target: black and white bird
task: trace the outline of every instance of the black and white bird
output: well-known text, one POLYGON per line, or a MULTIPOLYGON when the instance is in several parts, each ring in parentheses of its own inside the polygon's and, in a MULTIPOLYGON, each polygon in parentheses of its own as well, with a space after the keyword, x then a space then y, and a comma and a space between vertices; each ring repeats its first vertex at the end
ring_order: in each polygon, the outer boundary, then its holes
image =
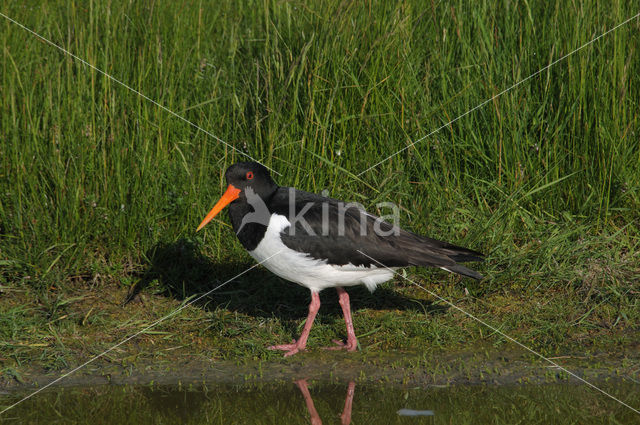
POLYGON ((228 204, 231 224, 239 240, 251 256, 276 275, 308 288, 312 293, 308 316, 301 336, 290 344, 275 345, 268 348, 285 351, 287 357, 305 349, 310 330, 320 306, 319 292, 327 288, 336 287, 347 330, 347 342, 337 341, 336 349, 356 350, 357 341, 352 322, 349 297, 344 287, 362 285, 373 291, 377 285, 391 279, 395 269, 410 266, 436 267, 476 279, 482 279, 481 274, 457 263, 482 260, 484 254, 409 232, 392 225, 354 205, 292 188, 278 186, 263 165, 253 162, 240 162, 229 167, 225 173, 228 189, 198 227, 199 231, 228 204))

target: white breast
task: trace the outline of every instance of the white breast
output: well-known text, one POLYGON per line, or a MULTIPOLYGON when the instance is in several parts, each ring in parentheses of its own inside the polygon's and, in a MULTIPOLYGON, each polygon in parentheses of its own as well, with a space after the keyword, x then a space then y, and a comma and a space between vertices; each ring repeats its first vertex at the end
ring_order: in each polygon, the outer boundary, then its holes
POLYGON ((307 254, 292 250, 282 243, 280 233, 291 224, 285 216, 273 214, 270 219, 267 229, 262 240, 254 250, 248 252, 252 257, 268 269, 275 274, 285 279, 299 284, 308 288, 315 293, 327 288, 341 286, 351 286, 363 284, 372 292, 377 285, 392 278, 393 272, 385 268, 357 266, 350 264, 339 266, 331 265, 325 260, 314 259, 307 254))

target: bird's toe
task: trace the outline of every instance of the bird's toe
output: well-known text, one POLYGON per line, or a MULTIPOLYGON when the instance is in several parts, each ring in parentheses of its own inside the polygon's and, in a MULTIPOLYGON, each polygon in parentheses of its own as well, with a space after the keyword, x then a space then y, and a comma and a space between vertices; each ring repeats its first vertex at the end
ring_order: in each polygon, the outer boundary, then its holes
POLYGON ((324 348, 328 350, 346 350, 352 352, 352 351, 356 351, 357 347, 357 341, 347 341, 346 343, 340 340, 331 340, 336 344, 335 346, 325 347, 324 348))
POLYGON ((271 350, 275 350, 286 351, 285 355, 283 356, 288 357, 297 353, 300 351, 304 350, 304 347, 300 347, 296 340, 291 340, 293 341, 289 344, 284 344, 268 346, 267 349, 271 350))

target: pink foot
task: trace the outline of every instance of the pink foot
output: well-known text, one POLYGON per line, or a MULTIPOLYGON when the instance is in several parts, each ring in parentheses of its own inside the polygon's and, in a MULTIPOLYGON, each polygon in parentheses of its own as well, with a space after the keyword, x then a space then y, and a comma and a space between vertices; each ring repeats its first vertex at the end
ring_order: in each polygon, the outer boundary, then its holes
POLYGON ((337 289, 339 296, 339 302, 342 308, 346 326, 347 334, 347 342, 336 340, 332 341, 337 345, 333 347, 328 347, 325 349, 334 350, 346 350, 350 352, 356 351, 357 347, 357 339, 354 331, 350 308, 350 302, 348 294, 343 288, 339 287, 337 289))
POLYGON ((269 346, 268 345, 267 349, 272 350, 277 350, 286 351, 286 352, 283 357, 288 357, 297 353, 301 351, 304 351, 306 349, 304 347, 300 347, 296 340, 292 340, 292 344, 285 344, 269 346))
POLYGON ((326 347, 324 347, 325 349, 330 350, 346 350, 350 352, 356 351, 357 347, 357 341, 347 341, 347 343, 344 342, 339 340, 332 340, 336 346, 326 347))
POLYGON ((311 295, 312 299, 309 305, 309 311, 303 331, 298 340, 292 340, 291 344, 277 345, 266 347, 271 350, 279 350, 286 351, 283 357, 289 357, 301 351, 305 350, 310 331, 320 306, 320 300, 318 292, 312 292, 311 295))

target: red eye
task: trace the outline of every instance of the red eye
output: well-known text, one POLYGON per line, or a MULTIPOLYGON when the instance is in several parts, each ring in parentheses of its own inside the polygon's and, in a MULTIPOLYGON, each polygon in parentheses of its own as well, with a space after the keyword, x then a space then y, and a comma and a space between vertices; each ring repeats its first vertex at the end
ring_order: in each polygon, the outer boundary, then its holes
POLYGON ((254 176, 253 172, 250 171, 246 173, 246 179, 249 180, 253 179, 254 177, 254 176))

